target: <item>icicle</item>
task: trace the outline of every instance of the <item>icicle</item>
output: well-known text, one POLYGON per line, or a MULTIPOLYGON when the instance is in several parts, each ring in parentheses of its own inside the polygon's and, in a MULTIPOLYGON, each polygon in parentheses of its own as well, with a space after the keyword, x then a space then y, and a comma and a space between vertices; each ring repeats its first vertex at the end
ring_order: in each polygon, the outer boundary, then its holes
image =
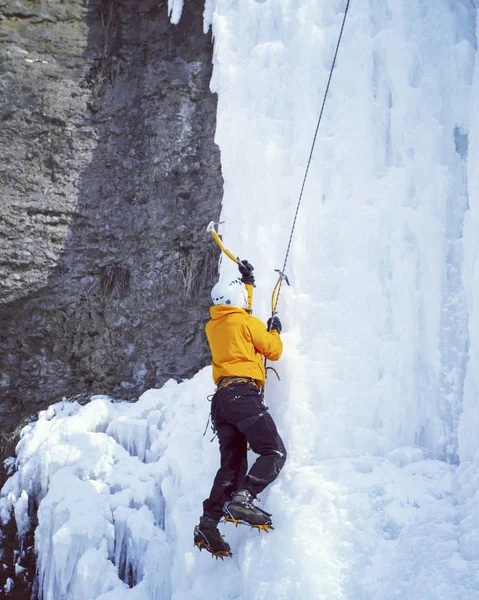
POLYGON ((168 15, 170 19, 173 24, 178 24, 180 20, 183 8, 183 4, 184 0, 168 0, 168 15))

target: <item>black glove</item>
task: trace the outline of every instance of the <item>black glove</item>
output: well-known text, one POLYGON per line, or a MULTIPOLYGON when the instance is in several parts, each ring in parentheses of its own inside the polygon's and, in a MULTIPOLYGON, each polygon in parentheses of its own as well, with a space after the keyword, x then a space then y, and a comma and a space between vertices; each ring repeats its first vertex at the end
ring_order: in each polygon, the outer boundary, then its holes
POLYGON ((240 261, 238 258, 238 268, 242 276, 241 281, 245 284, 249 284, 254 285, 255 279, 252 273, 254 271, 254 267, 245 259, 240 261))
POLYGON ((282 325, 280 319, 275 314, 274 316, 269 318, 267 322, 268 331, 270 331, 274 330, 278 332, 280 334, 282 330, 282 325))

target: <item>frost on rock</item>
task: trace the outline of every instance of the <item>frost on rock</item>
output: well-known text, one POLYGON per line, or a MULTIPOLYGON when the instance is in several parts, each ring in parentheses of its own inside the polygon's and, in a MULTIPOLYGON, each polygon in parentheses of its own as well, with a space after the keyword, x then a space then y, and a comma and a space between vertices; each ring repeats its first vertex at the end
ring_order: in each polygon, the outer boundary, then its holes
POLYGON ((6 583, 4 587, 4 591, 6 594, 10 593, 13 588, 13 579, 9 578, 8 577, 6 583))
MULTIPOLYGON (((204 34, 207 34, 212 24, 216 0, 200 0, 200 2, 204 2, 203 25, 203 30, 204 34)), ((168 0, 168 16, 170 17, 170 21, 174 24, 179 24, 182 14, 185 0, 168 0)))
POLYGON ((174 24, 178 24, 180 20, 183 8, 184 0, 168 0, 168 14, 172 23, 174 24))

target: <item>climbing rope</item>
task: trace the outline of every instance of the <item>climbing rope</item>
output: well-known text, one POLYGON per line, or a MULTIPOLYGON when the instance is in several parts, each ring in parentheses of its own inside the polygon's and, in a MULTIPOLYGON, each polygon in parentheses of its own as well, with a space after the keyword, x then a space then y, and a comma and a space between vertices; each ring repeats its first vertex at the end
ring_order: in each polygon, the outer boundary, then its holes
POLYGON ((325 92, 318 120, 316 127, 310 152, 305 172, 295 213, 292 226, 288 244, 282 269, 280 273, 275 296, 272 307, 272 312, 274 315, 279 298, 282 282, 285 277, 286 268, 295 227, 299 211, 313 153, 327 98, 338 53, 342 38, 350 3, 350 0, 347 0, 346 6, 342 23, 331 67, 325 92))

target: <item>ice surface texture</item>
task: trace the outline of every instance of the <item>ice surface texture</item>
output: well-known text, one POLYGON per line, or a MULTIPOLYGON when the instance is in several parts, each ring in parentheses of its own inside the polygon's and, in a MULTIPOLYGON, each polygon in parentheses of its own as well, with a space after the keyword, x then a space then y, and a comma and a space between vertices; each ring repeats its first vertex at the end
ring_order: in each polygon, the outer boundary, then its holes
MULTIPOLYGON (((472 2, 399 3, 392 0, 354 0, 351 8, 301 207, 287 271, 292 285, 282 289, 280 306, 285 352, 278 366, 282 380, 268 379, 266 399, 288 448, 288 463, 266 496, 264 507, 274 514, 275 532, 260 536, 243 529, 224 529, 235 556, 219 564, 192 549, 192 532, 218 465, 217 446, 202 436, 209 407, 206 397, 213 389, 208 368, 191 380, 148 392, 133 406, 98 397, 89 406, 57 405, 25 431, 18 450, 17 471, 5 486, 0 507, 3 520, 13 512, 21 531, 28 527, 26 508, 31 494, 41 502, 35 544, 44 599, 142 599, 204 600, 206 589, 211 600, 400 600, 462 600, 479 597, 478 313, 479 71, 477 56, 477 9, 472 2)), ((255 314, 266 321, 277 269, 281 266, 345 3, 316 0, 208 0, 205 5, 205 29, 212 28, 215 47, 212 87, 218 94, 217 142, 220 146, 224 179, 223 234, 227 247, 254 263, 257 276, 255 314)), ((181 17, 182 1, 168 0, 173 23, 181 17)), ((221 273, 236 277, 236 265, 224 259, 221 273)))

